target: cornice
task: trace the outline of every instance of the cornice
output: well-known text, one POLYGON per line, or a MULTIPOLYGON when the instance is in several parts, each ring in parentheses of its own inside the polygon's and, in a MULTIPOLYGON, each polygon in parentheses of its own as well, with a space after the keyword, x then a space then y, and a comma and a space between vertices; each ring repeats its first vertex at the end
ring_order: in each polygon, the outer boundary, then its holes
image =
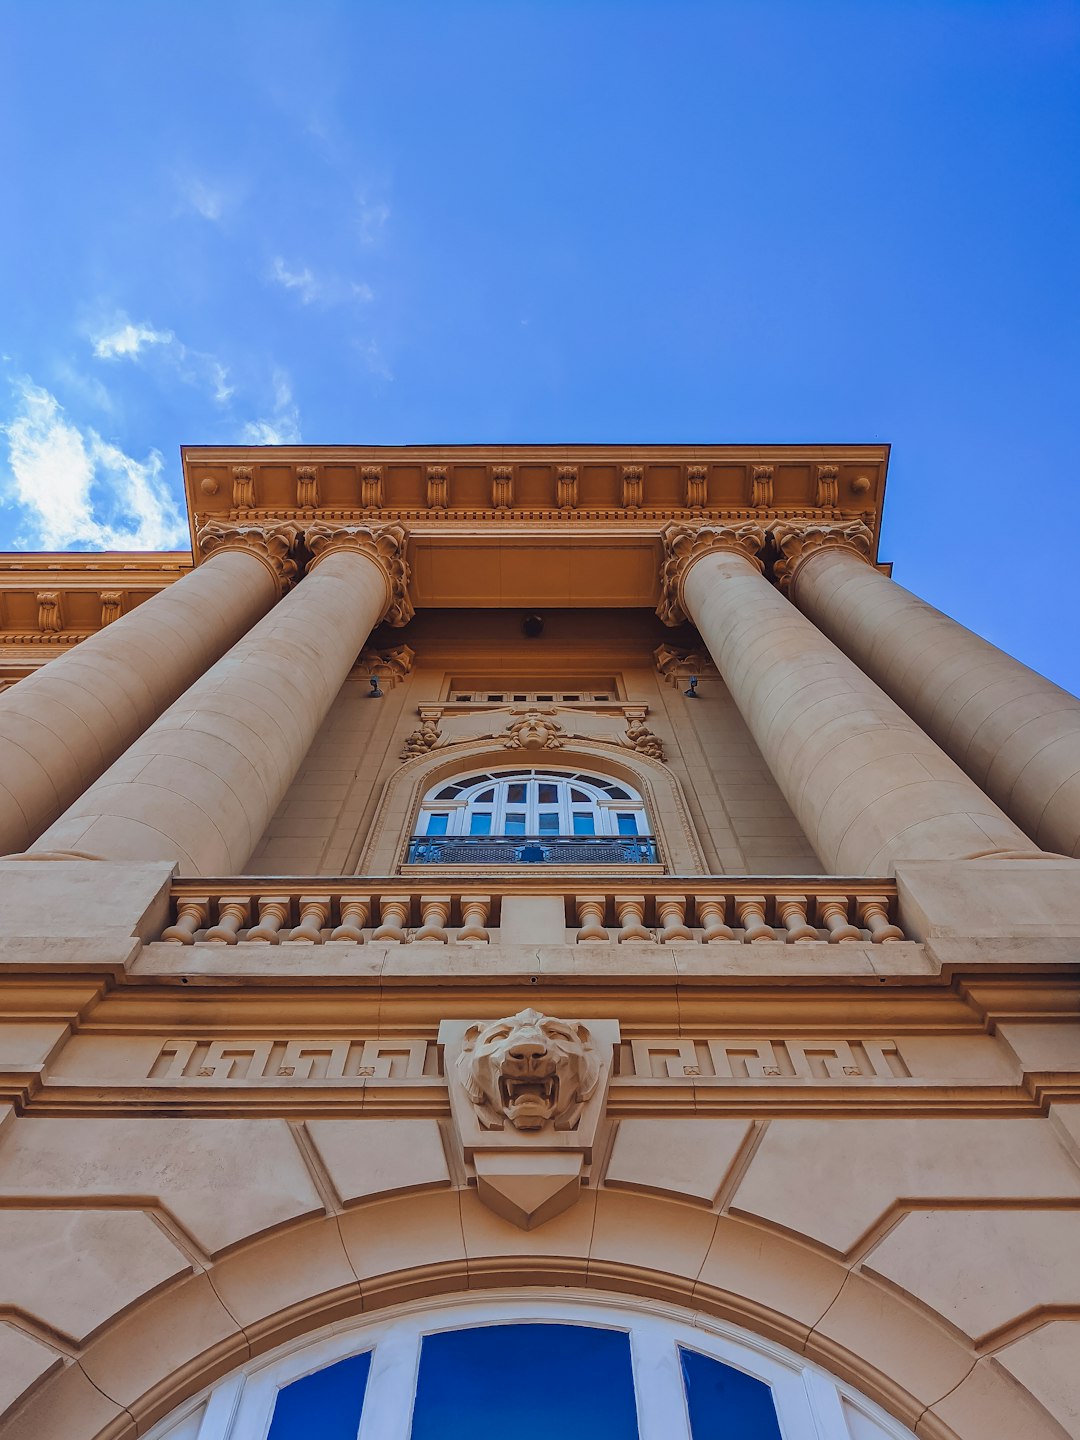
POLYGON ((737 525, 709 525, 694 527, 683 525, 670 525, 662 534, 664 553, 660 574, 661 596, 656 613, 666 625, 675 627, 689 619, 683 604, 683 586, 690 567, 706 554, 732 553, 740 556, 762 573, 763 565, 759 553, 765 544, 765 531, 759 523, 745 522, 737 525))
POLYGON ((196 539, 197 549, 204 560, 215 554, 235 550, 251 554, 263 563, 269 571, 280 594, 285 593, 295 578, 298 566, 290 556, 298 535, 296 527, 285 524, 234 524, 209 521, 199 529, 196 539))
POLYGON ((869 527, 857 520, 845 523, 809 524, 778 523, 771 528, 771 536, 781 555, 774 564, 774 574, 778 587, 786 593, 791 590, 803 566, 809 558, 825 550, 842 550, 853 557, 872 565, 874 535, 869 527))
POLYGON ((305 532, 305 542, 312 557, 308 566, 309 573, 329 555, 343 551, 363 554, 377 564, 383 572, 388 587, 388 602, 379 622, 398 627, 406 625, 413 617, 414 609, 409 593, 411 570, 406 558, 407 534, 403 527, 396 525, 367 525, 335 526, 317 524, 308 526, 305 532))

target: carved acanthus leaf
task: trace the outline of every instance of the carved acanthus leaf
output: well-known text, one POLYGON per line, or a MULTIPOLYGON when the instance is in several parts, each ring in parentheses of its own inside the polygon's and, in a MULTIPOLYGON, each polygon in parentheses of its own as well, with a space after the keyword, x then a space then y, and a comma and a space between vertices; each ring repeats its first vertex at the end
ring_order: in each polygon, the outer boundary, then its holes
POLYGON ((298 533, 297 527, 289 524, 241 524, 226 522, 208 521, 199 529, 196 539, 197 548, 204 560, 219 552, 229 550, 243 550, 254 555, 265 564, 270 571, 281 594, 286 591, 296 576, 297 564, 291 557, 298 533))
POLYGON ((665 759, 662 740, 645 725, 641 717, 635 716, 628 719, 625 737, 619 742, 638 754, 661 761, 665 759))
POLYGON ((38 606, 38 627, 40 631, 48 633, 58 633, 64 628, 62 612, 62 601, 60 593, 56 591, 43 591, 37 593, 36 597, 38 606))
POLYGON ((390 688, 411 673, 415 659, 415 653, 407 644, 379 651, 369 649, 362 651, 357 663, 357 668, 368 674, 375 674, 390 688))
POLYGON ((676 524, 668 527, 662 534, 664 553, 660 576, 661 596, 656 613, 668 626, 678 626, 688 618, 682 603, 682 590, 685 576, 691 565, 708 553, 725 552, 739 554, 760 571, 764 568, 758 555, 764 544, 765 535, 761 525, 751 522, 729 525, 712 525, 697 527, 676 524))
POLYGON ((785 522, 774 525, 771 533, 781 555, 773 568, 779 588, 786 592, 790 590, 801 567, 810 556, 823 549, 841 549, 868 563, 872 563, 873 532, 859 520, 844 523, 799 525, 785 522))
POLYGON ((388 584, 390 599, 381 619, 397 628, 406 624, 413 618, 414 610, 408 591, 412 573, 406 558, 407 532, 399 525, 367 526, 315 524, 305 530, 305 540, 312 557, 309 569, 314 567, 334 551, 344 550, 360 552, 381 566, 388 584))
POLYGON ((104 627, 120 618, 123 612, 123 592, 115 590, 100 591, 101 611, 101 626, 104 627))
POLYGON ((235 509, 249 509, 253 507, 255 502, 254 491, 253 467, 249 465, 237 465, 232 468, 232 504, 235 509))

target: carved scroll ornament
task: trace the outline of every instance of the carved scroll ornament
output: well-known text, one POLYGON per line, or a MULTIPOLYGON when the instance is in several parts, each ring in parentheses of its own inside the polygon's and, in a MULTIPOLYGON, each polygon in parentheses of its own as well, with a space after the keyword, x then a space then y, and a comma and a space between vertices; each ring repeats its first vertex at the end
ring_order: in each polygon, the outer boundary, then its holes
POLYGON ((284 594, 295 578, 298 566, 291 556, 298 532, 295 526, 287 524, 240 524, 229 522, 208 521, 199 529, 196 539, 197 547, 204 560, 216 553, 229 550, 242 550, 254 555, 268 568, 280 593, 284 594))
POLYGON ((711 525, 699 527, 675 524, 668 527, 662 534, 664 556, 660 574, 661 596, 656 613, 666 625, 675 627, 689 619, 682 604, 682 587, 689 567, 706 554, 720 552, 734 553, 742 556, 760 572, 764 569, 758 554, 764 545, 765 533, 761 526, 752 522, 730 525, 711 525))
POLYGON ((785 592, 790 590, 802 566, 809 557, 823 549, 841 549, 870 564, 874 533, 859 520, 845 523, 798 525, 786 522, 772 526, 772 536, 780 552, 774 571, 779 588, 785 592))
POLYGON ((312 556, 308 569, 312 569, 330 554, 342 549, 364 554, 382 568, 389 590, 389 604, 380 619, 398 628, 406 624, 413 618, 414 610, 408 591, 411 578, 411 570, 406 558, 407 533, 402 526, 390 524, 383 526, 356 525, 336 526, 316 524, 306 528, 305 539, 312 556))

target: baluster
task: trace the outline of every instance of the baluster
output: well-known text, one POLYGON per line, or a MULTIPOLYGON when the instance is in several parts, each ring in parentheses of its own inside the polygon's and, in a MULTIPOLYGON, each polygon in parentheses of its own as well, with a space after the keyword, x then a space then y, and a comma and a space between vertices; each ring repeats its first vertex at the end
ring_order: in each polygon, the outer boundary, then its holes
POLYGON ((656 895, 656 912, 661 926, 660 943, 692 942, 694 938, 692 932, 685 923, 686 897, 679 895, 656 895))
POLYGON ((288 937, 289 943, 300 943, 319 944, 323 943, 323 929, 328 923, 331 901, 329 896, 318 897, 300 896, 298 902, 300 917, 300 924, 291 930, 288 937))
POLYGON ((161 940, 166 943, 193 944, 195 933, 207 923, 210 902, 208 897, 188 897, 178 901, 176 921, 162 932, 161 940))
POLYGON ((371 903, 369 898, 350 897, 341 899, 340 910, 341 923, 331 932, 330 941, 350 941, 361 945, 365 940, 363 930, 369 923, 371 903))
POLYGON ((259 922, 257 926, 249 930, 246 938, 248 942, 264 942, 277 945, 281 939, 280 930, 289 918, 291 903, 288 897, 260 897, 258 901, 259 915, 259 922))
POLYGON ((616 895, 613 899, 620 929, 616 938, 619 943, 655 943, 655 936, 643 923, 646 900, 644 896, 622 896, 616 895))
POLYGON ((869 930, 872 942, 876 944, 904 940, 905 937, 901 929, 890 922, 888 914, 889 902, 886 896, 856 896, 857 913, 864 927, 869 930))
POLYGON ((737 942, 737 938, 733 930, 725 923, 726 907, 726 896, 716 896, 708 898, 697 897, 695 902, 698 919, 704 930, 700 940, 706 944, 725 942, 737 942))
POLYGON ((735 899, 736 915, 740 926, 744 928, 743 943, 751 944, 766 941, 774 941, 779 939, 776 933, 765 921, 765 910, 766 900, 764 896, 742 896, 735 899))
POLYGON ((215 926, 207 931, 205 938, 208 942, 236 945, 238 937, 238 931, 248 923, 249 911, 249 901, 247 897, 220 897, 218 903, 218 920, 215 926))
POLYGON ((604 924, 606 904, 605 896, 576 896, 577 917, 580 927, 576 937, 577 943, 596 942, 609 942, 611 938, 604 924))
POLYGON ((422 927, 413 937, 415 941, 432 941, 447 943, 449 939, 445 926, 448 920, 451 906, 450 897, 442 897, 420 896, 422 927))
POLYGON ((457 936, 458 941, 474 941, 489 944, 490 937, 486 926, 491 906, 491 896, 483 896, 470 896, 461 898, 462 925, 457 936))
POLYGON ((775 897, 776 913, 786 930, 786 943, 804 943, 821 940, 818 931, 807 923, 807 896, 784 895, 775 897))
POLYGON ((840 943, 861 942, 863 938, 862 932, 848 921, 848 903, 846 897, 821 896, 817 898, 817 914, 822 924, 827 928, 829 943, 840 943))
POLYGON ((372 941, 388 941, 407 944, 408 939, 405 928, 409 922, 410 904, 410 897, 399 895, 380 896, 380 924, 372 935, 372 941))

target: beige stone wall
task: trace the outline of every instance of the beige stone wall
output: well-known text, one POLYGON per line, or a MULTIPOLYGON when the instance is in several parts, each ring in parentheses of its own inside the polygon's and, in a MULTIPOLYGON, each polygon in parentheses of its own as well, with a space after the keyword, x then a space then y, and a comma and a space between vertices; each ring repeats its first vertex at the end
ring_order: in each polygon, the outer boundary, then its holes
POLYGON ((887 945, 575 946, 556 934, 542 951, 495 932, 491 944, 170 945, 157 940, 168 919, 169 867, 63 861, 0 863, 0 1359, 0 1440, 133 1440, 185 1398, 289 1337, 425 1295, 540 1285, 674 1302, 769 1335, 857 1386, 926 1440, 1060 1440, 1080 1430, 1080 1058, 1076 974, 1080 935, 1076 862, 1011 861, 900 867, 900 922, 912 939, 887 945), (586 1185, 566 1212, 526 1232, 486 1208, 468 1178, 434 1044, 441 1019, 504 1015, 530 1002, 561 1016, 620 1022, 622 1048, 586 1185))
MULTIPOLYGON (((419 723, 416 706, 443 699, 447 680, 461 674, 520 681, 530 678, 567 689, 591 676, 620 676, 628 702, 649 706, 646 722, 664 742, 666 770, 676 780, 706 871, 737 874, 818 874, 822 868, 789 809, 719 676, 704 677, 695 702, 657 674, 652 651, 673 637, 653 616, 632 611, 545 612, 545 634, 539 642, 523 642, 517 612, 448 612, 420 615, 408 628, 374 637, 371 648, 408 643, 416 652, 414 671, 377 701, 369 700, 366 670, 347 680, 290 788, 244 870, 250 874, 352 873, 387 784, 399 769, 401 748, 419 723)), ((372 868, 384 874, 394 869, 410 814, 402 813, 393 839, 372 868)), ((588 751, 568 749, 541 755, 539 762, 590 768, 588 751)), ((472 755, 468 768, 483 771, 485 759, 472 755)), ((508 755, 493 743, 490 757, 504 762, 508 755)), ((696 641, 691 631, 685 638, 690 648, 696 641)))

